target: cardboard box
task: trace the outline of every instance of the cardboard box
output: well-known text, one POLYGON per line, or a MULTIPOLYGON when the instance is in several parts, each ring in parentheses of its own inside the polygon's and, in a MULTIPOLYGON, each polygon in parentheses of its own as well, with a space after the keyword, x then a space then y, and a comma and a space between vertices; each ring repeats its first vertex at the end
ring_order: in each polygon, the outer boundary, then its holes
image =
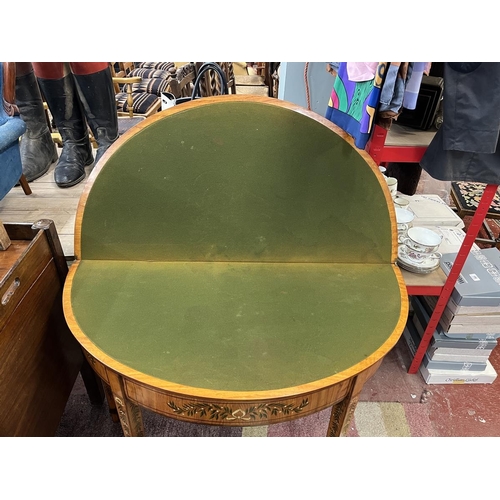
MULTIPOLYGON (((447 305, 443 311, 440 320, 440 325, 445 333, 500 333, 500 313, 484 314, 464 314, 458 315, 453 313, 447 305)), ((431 306, 426 297, 424 297, 425 304, 429 306, 431 312, 435 306, 431 306)))
POLYGON ((491 350, 452 348, 429 348, 426 353, 432 361, 442 361, 465 362, 471 361, 484 362, 488 359, 492 351, 491 350))
POLYGON ((416 226, 448 226, 460 228, 464 228, 464 221, 437 195, 414 195, 405 197, 410 201, 408 208, 415 216, 413 223, 416 226))
MULTIPOLYGON (((483 358, 478 361, 474 360, 460 361, 444 361, 431 359, 428 353, 426 352, 422 361, 422 364, 429 369, 434 369, 450 371, 475 371, 479 372, 484 371, 487 367, 486 363, 487 359, 483 358)), ((414 356, 418 345, 420 341, 420 339, 412 322, 408 321, 406 326, 403 332, 403 336, 409 348, 411 354, 414 356)))
MULTIPOLYGON (((466 260, 459 277, 456 282, 451 296, 454 302, 460 306, 500 306, 500 251, 494 247, 477 251, 472 249, 466 260)), ((440 263, 443 272, 448 276, 456 257, 457 253, 450 253, 448 254, 443 254, 440 263)))
POLYGON ((500 326, 498 322, 491 324, 489 324, 479 318, 476 323, 457 323, 456 321, 446 324, 440 323, 446 336, 458 335, 465 336, 472 334, 491 334, 493 339, 500 337, 500 326))
MULTIPOLYGON (((462 348, 467 349, 485 349, 492 350, 497 346, 497 342, 496 338, 482 338, 490 334, 472 334, 472 338, 463 338, 463 336, 447 336, 439 323, 428 346, 430 347, 462 348)), ((414 312, 412 320, 420 336, 422 336, 429 321, 432 310, 425 300, 420 299, 419 297, 414 296, 409 299, 414 312)))
POLYGON ((483 332, 487 332, 491 333, 500 332, 500 316, 496 315, 479 315, 457 316, 453 315, 449 309, 445 308, 441 317, 440 322, 444 332, 475 332, 479 333, 483 332))
MULTIPOLYGON (((446 308, 452 315, 456 316, 485 315, 496 315, 500 316, 500 305, 492 306, 468 306, 460 305, 456 304, 452 297, 449 298, 446 308)), ((433 310, 436 305, 438 300, 438 296, 425 296, 424 298, 427 303, 433 310)))
POLYGON ((492 384, 498 375, 489 361, 486 361, 487 368, 482 371, 453 371, 434 369, 428 368, 422 364, 420 367, 420 372, 424 380, 428 384, 453 384, 457 385, 462 384, 492 384))

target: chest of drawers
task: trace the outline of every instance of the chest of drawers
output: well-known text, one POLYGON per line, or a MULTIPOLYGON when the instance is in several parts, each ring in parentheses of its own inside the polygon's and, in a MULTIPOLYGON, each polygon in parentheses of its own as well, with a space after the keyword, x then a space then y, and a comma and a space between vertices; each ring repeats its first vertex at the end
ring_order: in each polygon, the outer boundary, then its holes
MULTIPOLYGON (((4 224, 12 243, 8 249, 0 252, 0 436, 54 436, 78 373, 86 363, 79 346, 67 327, 62 310, 62 289, 68 268, 52 221, 43 220, 34 224, 4 224)), ((90 370, 83 370, 84 379, 91 402, 98 403, 103 401, 102 388, 90 370)))

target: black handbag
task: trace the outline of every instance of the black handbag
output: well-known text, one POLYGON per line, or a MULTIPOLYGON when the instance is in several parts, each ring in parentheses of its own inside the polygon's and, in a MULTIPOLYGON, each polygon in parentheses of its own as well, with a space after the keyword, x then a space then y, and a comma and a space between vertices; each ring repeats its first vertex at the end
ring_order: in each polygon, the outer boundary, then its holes
POLYGON ((225 95, 229 94, 226 76, 222 70, 219 65, 214 62, 205 62, 200 68, 194 84, 192 95, 187 97, 181 97, 176 99, 176 105, 180 104, 201 98, 201 90, 200 88, 202 79, 208 71, 213 70, 218 76, 220 81, 221 87, 221 95, 225 95))

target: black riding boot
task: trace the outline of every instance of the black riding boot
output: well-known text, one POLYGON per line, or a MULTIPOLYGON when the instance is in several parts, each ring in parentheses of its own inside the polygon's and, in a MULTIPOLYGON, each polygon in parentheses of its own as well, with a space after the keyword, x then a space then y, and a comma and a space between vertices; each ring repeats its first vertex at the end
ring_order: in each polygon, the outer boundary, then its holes
POLYGON ((52 115, 56 126, 62 138, 63 148, 54 172, 54 178, 57 185, 61 187, 69 187, 77 184, 85 178, 85 166, 91 165, 94 161, 87 126, 73 76, 69 74, 60 79, 51 79, 37 78, 52 115))
POLYGON ((27 129, 21 139, 20 150, 22 165, 22 170, 28 182, 35 180, 47 172, 51 164, 57 160, 57 150, 48 127, 42 99, 36 78, 32 71, 26 75, 20 76, 16 78, 16 103, 19 109, 22 120, 26 123, 27 129))
POLYGON ((91 74, 83 75, 74 75, 80 97, 88 123, 97 142, 98 146, 95 162, 97 163, 103 154, 108 148, 118 137, 118 120, 116 102, 111 73, 109 68, 91 74))

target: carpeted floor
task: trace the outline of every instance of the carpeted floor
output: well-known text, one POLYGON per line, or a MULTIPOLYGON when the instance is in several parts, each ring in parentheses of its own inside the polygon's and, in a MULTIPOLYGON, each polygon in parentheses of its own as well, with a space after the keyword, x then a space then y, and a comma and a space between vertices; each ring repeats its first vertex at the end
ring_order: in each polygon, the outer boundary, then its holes
MULTIPOLYGON (((387 356, 378 371, 366 384, 363 390, 346 437, 445 437, 500 436, 500 422, 497 416, 500 409, 500 392, 498 379, 492 384, 470 385, 427 385, 419 374, 411 375, 406 372, 411 362, 405 342, 401 340, 387 356)), ((229 427, 191 424, 158 415, 143 409, 144 428, 147 436, 152 437, 325 437, 331 411, 327 409, 313 415, 289 422, 259 427, 229 427)), ((89 403, 82 380, 78 378, 65 410, 56 437, 115 437, 122 436, 120 423, 113 423, 108 412, 107 405, 93 406, 89 403)), ((500 351, 495 350, 489 358, 498 371, 500 367, 500 351)))

